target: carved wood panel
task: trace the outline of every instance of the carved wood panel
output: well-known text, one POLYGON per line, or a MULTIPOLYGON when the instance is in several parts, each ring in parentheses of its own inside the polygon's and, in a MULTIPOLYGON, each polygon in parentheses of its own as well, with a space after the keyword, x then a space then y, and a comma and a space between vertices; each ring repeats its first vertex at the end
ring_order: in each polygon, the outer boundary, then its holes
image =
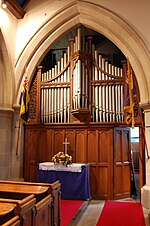
POLYGON ((37 97, 37 79, 36 75, 35 75, 32 81, 32 83, 30 87, 30 120, 36 120, 36 110, 37 100, 38 102, 37 97))
POLYGON ((97 143, 96 134, 96 130, 88 130, 87 133, 87 162, 89 162, 91 164, 96 163, 97 159, 97 143))
POLYGON ((24 161, 24 177, 26 181, 36 181, 36 164, 38 161, 37 157, 38 145, 39 130, 37 130, 30 128, 32 129, 26 129, 25 134, 25 144, 24 161))
POLYGON ((82 163, 83 162, 87 162, 86 151, 86 139, 87 135, 86 130, 78 130, 77 132, 76 130, 75 144, 76 154, 75 152, 76 156, 76 162, 82 163))
POLYGON ((40 129, 40 132, 38 138, 38 143, 39 141, 38 147, 39 147, 42 149, 40 150, 39 148, 36 150, 38 150, 38 158, 40 161, 41 162, 47 161, 47 154, 50 150, 49 145, 48 147, 46 140, 47 142, 47 130, 45 129, 40 129))
MULTIPOLYGON (((70 130, 66 130, 65 133, 65 138, 67 138, 67 142, 69 143, 67 146, 67 153, 72 156, 72 157, 74 161, 75 162, 76 162, 75 153, 76 153, 75 146, 75 132, 72 128, 72 130, 68 129, 70 130)), ((62 147, 65 148, 65 147, 66 146, 62 147)))
POLYGON ((129 136, 129 129, 127 128, 115 128, 114 135, 114 141, 115 139, 114 148, 114 197, 115 199, 122 198, 130 197, 130 155, 129 136))
MULTIPOLYGON (((87 126, 82 126, 81 128, 74 126, 67 126, 62 128, 53 126, 54 127, 46 126, 48 127, 42 125, 34 128, 34 126, 28 125, 26 129, 25 136, 25 181, 36 181, 36 175, 37 163, 45 161, 51 161, 52 156, 60 151, 64 151, 64 145, 63 143, 66 137, 69 144, 67 148, 69 154, 73 155, 73 162, 90 163, 90 185, 91 193, 93 198, 104 199, 113 199, 113 167, 113 157, 114 153, 113 140, 113 128, 109 127, 105 128, 95 127, 88 128, 87 126)), ((116 145, 116 152, 118 156, 116 160, 120 161, 121 155, 119 151, 117 151, 119 146, 121 146, 120 139, 123 139, 118 135, 115 141, 116 145)), ((115 172, 115 180, 122 179, 122 173, 116 167, 115 172)), ((117 185, 117 189, 119 189, 114 192, 119 192, 121 188, 117 185)), ((125 168, 125 174, 129 172, 126 167, 123 167, 125 168)), ((124 175, 123 183, 125 183, 126 176, 124 175)), ((125 190, 127 190, 126 185, 124 185, 125 190)), ((127 159, 124 157, 125 161, 127 159)), ((118 185, 121 186, 121 184, 118 185)))
POLYGON ((90 165, 90 187, 92 198, 96 198, 94 199, 98 198, 98 192, 97 185, 98 187, 97 182, 97 173, 96 164, 95 166, 91 165, 93 166, 90 165))
POLYGON ((112 192, 113 188, 112 183, 113 172, 112 174, 113 162, 113 131, 112 129, 104 128, 106 129, 100 130, 98 132, 98 173, 98 194, 100 194, 100 198, 105 199, 112 198, 112 192))
POLYGON ((52 141, 53 143, 53 147, 51 151, 52 151, 52 155, 54 155, 58 153, 59 152, 64 150, 63 144, 64 138, 64 131, 62 130, 53 130, 53 136, 52 141))

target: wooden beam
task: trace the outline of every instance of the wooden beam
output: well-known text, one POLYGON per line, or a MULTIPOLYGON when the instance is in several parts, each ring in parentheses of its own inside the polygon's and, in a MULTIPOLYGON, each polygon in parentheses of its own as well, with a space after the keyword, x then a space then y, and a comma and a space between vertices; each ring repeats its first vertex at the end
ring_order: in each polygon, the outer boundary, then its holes
POLYGON ((7 7, 11 12, 17 19, 22 19, 24 17, 25 13, 24 9, 16 2, 18 1, 10 0, 6 0, 7 7))

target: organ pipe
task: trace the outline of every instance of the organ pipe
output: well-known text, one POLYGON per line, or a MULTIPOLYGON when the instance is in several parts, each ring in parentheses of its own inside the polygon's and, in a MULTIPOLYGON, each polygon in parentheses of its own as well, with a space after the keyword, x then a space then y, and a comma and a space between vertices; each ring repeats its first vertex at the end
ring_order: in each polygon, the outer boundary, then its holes
POLYGON ((82 30, 79 28, 75 37, 70 43, 67 51, 54 67, 45 73, 41 73, 41 123, 70 123, 70 116, 71 112, 90 112, 92 117, 91 121, 96 122, 123 122, 123 84, 124 78, 122 69, 111 64, 98 52, 90 37, 82 39, 82 30))

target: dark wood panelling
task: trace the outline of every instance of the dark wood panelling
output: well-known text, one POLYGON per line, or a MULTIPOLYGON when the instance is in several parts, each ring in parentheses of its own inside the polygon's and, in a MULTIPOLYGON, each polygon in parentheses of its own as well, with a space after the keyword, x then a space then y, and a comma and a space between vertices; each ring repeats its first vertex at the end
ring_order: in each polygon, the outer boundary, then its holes
POLYGON ((53 145, 53 150, 51 150, 53 154, 54 155, 61 151, 64 151, 64 147, 63 143, 64 139, 64 131, 62 130, 54 130, 53 132, 54 136, 53 134, 53 141, 52 139, 53 145))
POLYGON ((130 191, 131 187, 130 180, 130 151, 129 134, 130 136, 129 128, 115 128, 114 133, 114 197, 115 199, 122 198, 130 197, 130 191))
POLYGON ((113 145, 114 141, 114 130, 111 126, 109 127, 88 126, 70 125, 62 127, 60 126, 47 126, 41 125, 37 126, 31 125, 26 125, 25 134, 25 177, 24 177, 26 181, 36 181, 36 177, 37 163, 45 161, 51 161, 53 155, 60 151, 64 151, 64 145, 63 143, 66 137, 69 144, 67 150, 68 154, 72 155, 73 159, 73 162, 88 163, 90 164, 90 185, 91 193, 93 198, 104 199, 112 199, 122 192, 122 193, 126 193, 128 189, 128 185, 124 182, 128 180, 129 169, 124 163, 121 167, 121 171, 118 162, 122 161, 127 162, 126 149, 122 147, 129 144, 127 143, 123 143, 122 140, 124 135, 126 140, 128 133, 120 131, 115 131, 115 154, 113 145), (115 170, 113 164, 113 156, 116 156, 115 161, 117 162, 115 170), (120 179, 121 183, 117 184, 120 179), (124 175, 122 174, 124 171, 124 175))
POLYGON ((67 138, 67 140, 69 143, 67 146, 67 153, 72 156, 75 162, 76 162, 75 152, 76 154, 75 149, 76 151, 75 146, 75 130, 66 130, 65 133, 65 138, 67 138))
POLYGON ((40 133, 38 139, 39 139, 39 143, 38 146, 42 148, 40 149, 38 149, 38 160, 39 158, 41 163, 42 162, 47 161, 47 153, 50 149, 48 145, 47 144, 47 130, 45 129, 40 129, 40 133))
POLYGON ((99 178, 98 183, 99 193, 101 194, 101 198, 106 199, 112 199, 113 183, 112 184, 113 178, 113 137, 113 129, 107 128, 106 128, 102 130, 99 130, 98 143, 99 141, 98 150, 98 167, 99 165, 98 172, 99 178))
POLYGON ((108 167, 106 166, 101 166, 98 171, 98 176, 97 187, 97 191, 101 198, 106 199, 107 199, 109 195, 108 191, 109 192, 108 188, 109 186, 109 179, 108 181, 109 176, 108 167))
POLYGON ((38 161, 37 155, 38 151, 38 146, 39 130, 32 129, 26 128, 25 133, 25 147, 24 158, 25 162, 24 169, 24 179, 27 181, 36 181, 36 164, 38 161))
POLYGON ((96 130, 88 130, 87 135, 87 162, 92 163, 96 163, 97 159, 97 145, 96 134, 96 130))
POLYGON ((98 188, 97 177, 98 179, 97 175, 96 166, 90 165, 90 188, 92 196, 92 198, 96 198, 94 199, 98 198, 98 191, 97 186, 98 188))
POLYGON ((76 133, 75 141, 76 143, 75 142, 76 156, 76 162, 85 162, 87 161, 86 150, 86 143, 87 131, 85 130, 77 130, 76 133))

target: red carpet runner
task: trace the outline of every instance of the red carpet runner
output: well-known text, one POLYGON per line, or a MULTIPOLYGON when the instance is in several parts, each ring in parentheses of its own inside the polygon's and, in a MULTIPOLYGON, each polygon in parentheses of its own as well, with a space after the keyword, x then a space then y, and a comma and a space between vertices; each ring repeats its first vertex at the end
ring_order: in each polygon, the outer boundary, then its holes
POLYGON ((78 210, 80 208, 84 201, 82 200, 61 200, 61 206, 60 210, 61 220, 61 226, 67 226, 73 217, 74 217, 78 210))
POLYGON ((97 224, 97 226, 145 226, 145 222, 143 212, 142 207, 140 203, 125 202, 115 201, 106 201, 97 224))

